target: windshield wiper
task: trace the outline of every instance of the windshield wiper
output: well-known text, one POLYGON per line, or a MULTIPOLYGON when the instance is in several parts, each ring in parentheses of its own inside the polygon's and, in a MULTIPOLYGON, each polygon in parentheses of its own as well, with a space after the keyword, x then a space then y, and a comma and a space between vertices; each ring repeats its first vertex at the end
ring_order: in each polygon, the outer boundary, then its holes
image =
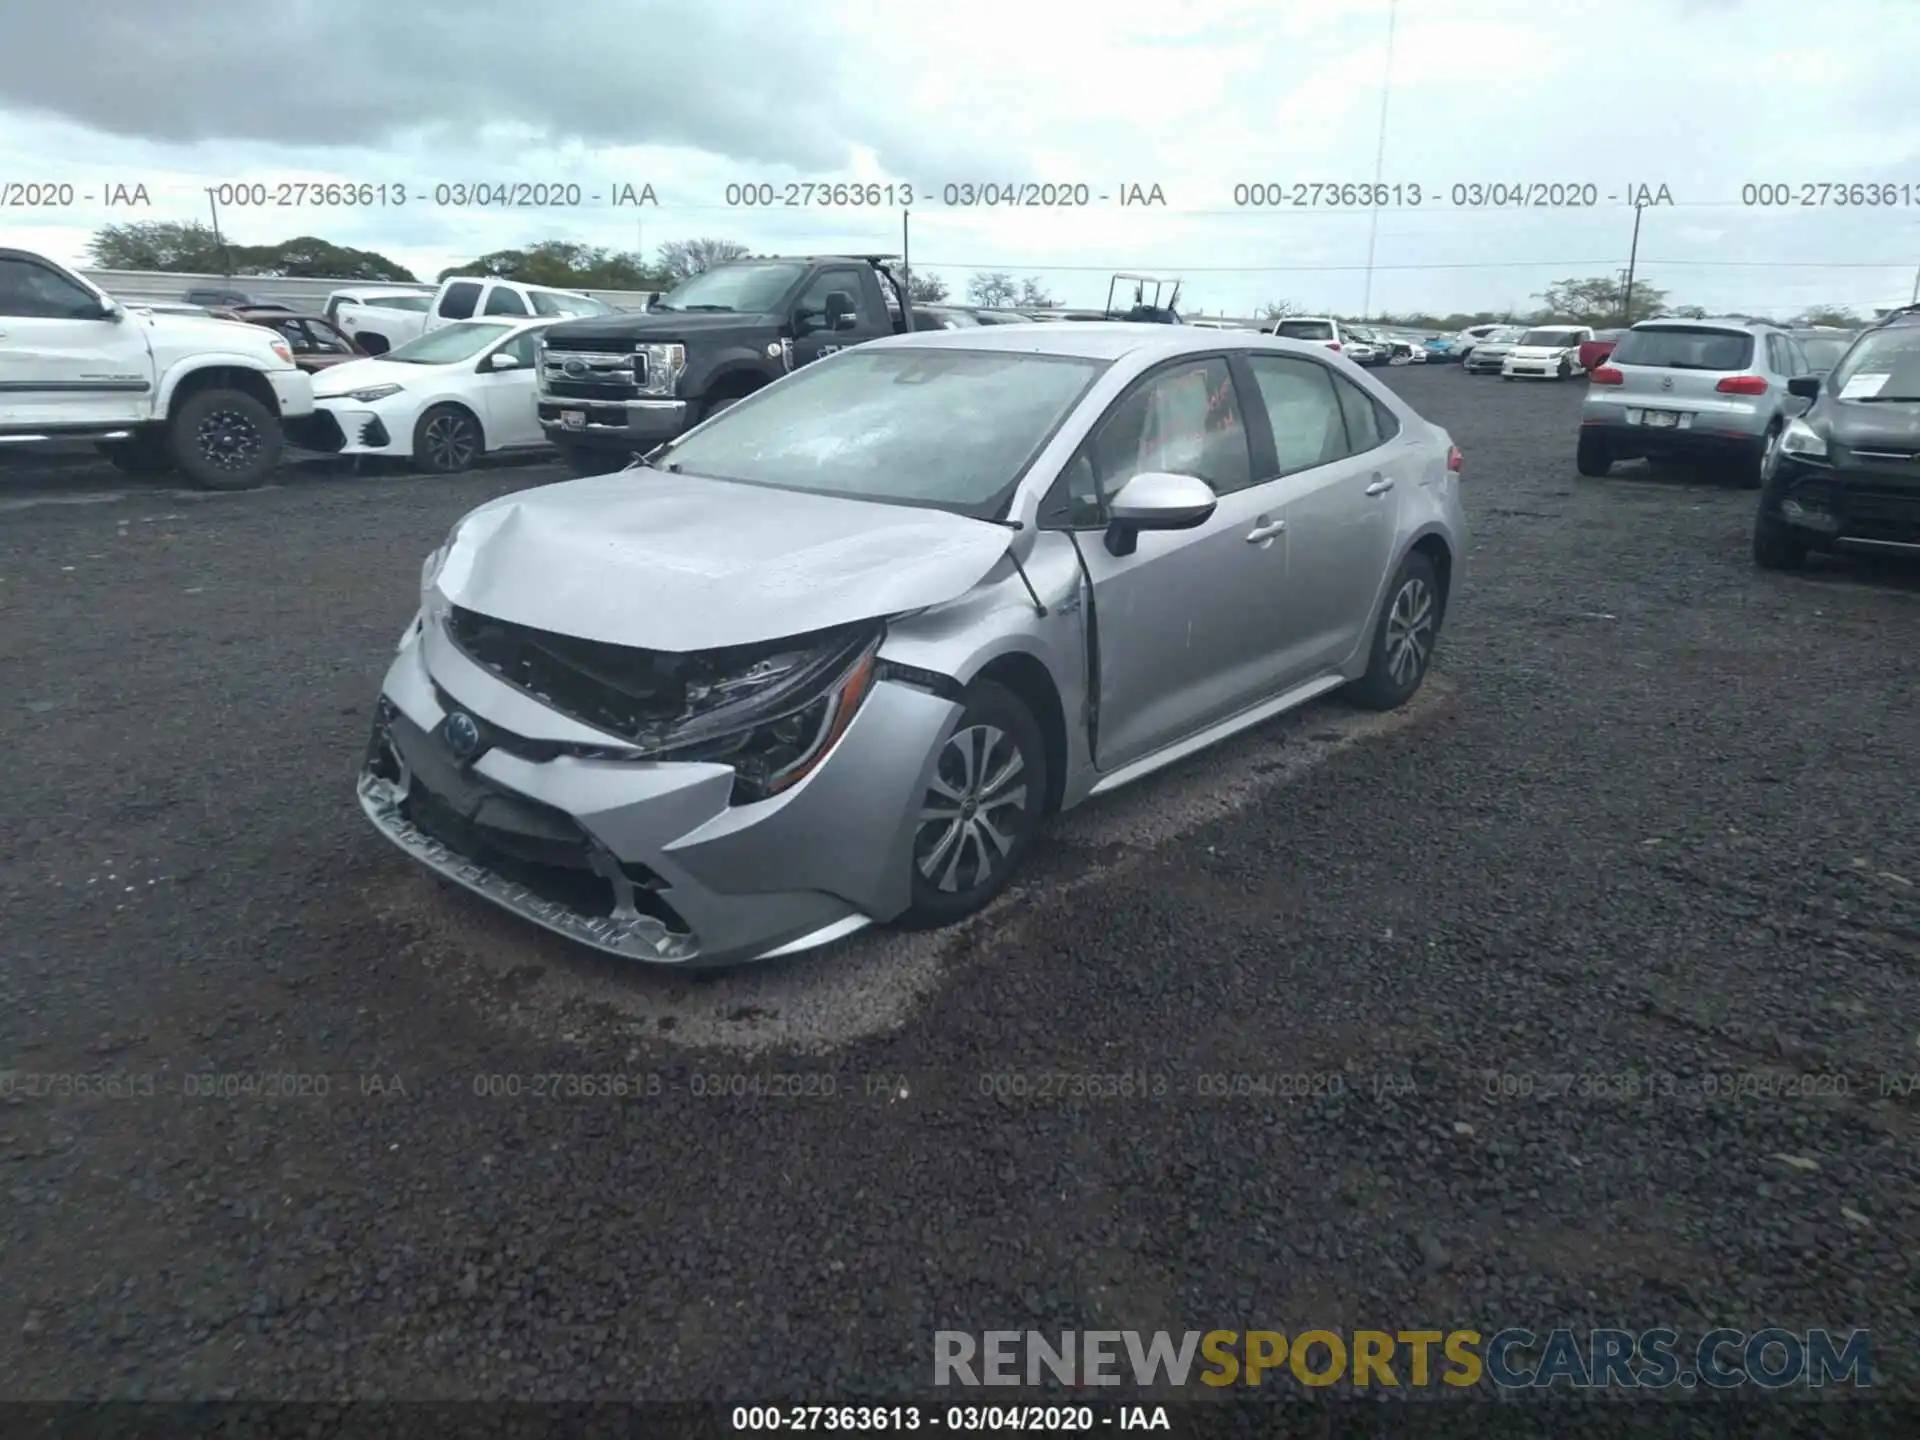
POLYGON ((1854 397, 1857 403, 1920 403, 1920 396, 1876 394, 1869 396, 1854 397))
POLYGON ((726 313, 735 313, 735 307, 729 305, 713 304, 694 304, 683 307, 679 307, 691 312, 726 313))
POLYGON ((657 302, 648 307, 651 310, 657 312, 666 311, 677 312, 679 307, 657 302))

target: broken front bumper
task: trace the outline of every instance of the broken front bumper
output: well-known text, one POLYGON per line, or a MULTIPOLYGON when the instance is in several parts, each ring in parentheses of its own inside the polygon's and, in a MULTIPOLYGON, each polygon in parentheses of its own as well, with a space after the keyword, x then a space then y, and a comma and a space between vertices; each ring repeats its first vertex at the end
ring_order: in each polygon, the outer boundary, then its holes
POLYGON ((726 965, 809 949, 898 914, 907 907, 914 820, 960 706, 902 683, 878 681, 826 758, 795 787, 765 801, 734 805, 732 769, 721 764, 594 759, 565 753, 568 746, 606 745, 609 738, 551 711, 467 659, 441 630, 431 625, 410 632, 388 673, 358 787, 361 808, 379 831, 420 863, 496 904, 563 936, 623 958, 686 966, 726 965), (457 711, 476 720, 485 743, 464 761, 447 742, 446 719, 457 711))

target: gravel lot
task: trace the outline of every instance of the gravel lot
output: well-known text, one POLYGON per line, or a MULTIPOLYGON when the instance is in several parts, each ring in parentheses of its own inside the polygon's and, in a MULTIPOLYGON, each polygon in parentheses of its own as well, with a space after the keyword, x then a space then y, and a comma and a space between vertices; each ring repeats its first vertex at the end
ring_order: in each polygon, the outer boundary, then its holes
POLYGON ((1581 386, 1503 384, 1447 369, 1388 378, 1462 445, 1475 548, 1429 693, 1385 723, 1325 703, 1061 825, 1030 884, 968 930, 940 936, 869 935, 830 955, 700 983, 580 956, 425 877, 368 830, 350 795, 370 707, 427 553, 469 505, 555 472, 523 467, 445 481, 304 466, 253 495, 186 496, 92 468, 0 471, 0 1065, 22 1071, 0 1109, 0 1384, 11 1397, 818 1398, 928 1393, 934 1330, 1590 1326, 1872 1327, 1879 1387, 1915 1395, 1920 1216, 1910 1083, 1920 1064, 1920 828, 1915 825, 1920 570, 1850 561, 1774 577, 1749 565, 1750 495, 1680 471, 1580 481, 1571 464, 1581 386), (1044 1095, 1045 1076, 1128 1073, 1164 1092, 1144 1099, 1044 1095), (304 1096, 187 1096, 198 1074, 304 1076, 304 1096), (530 1098, 547 1074, 635 1076, 635 1099, 530 1098), (27 1075, 125 1076, 146 1095, 21 1095, 27 1075), (1307 1077, 1308 1097, 1206 1095, 1230 1075, 1307 1077), (735 1076, 800 1075, 800 1096, 730 1095, 735 1076), (1781 1079, 1831 1074, 1826 1094, 1780 1094, 1781 1079), (477 1095, 475 1077, 525 1077, 519 1095, 477 1095), (1614 1094, 1625 1071, 1659 1093, 1614 1094))

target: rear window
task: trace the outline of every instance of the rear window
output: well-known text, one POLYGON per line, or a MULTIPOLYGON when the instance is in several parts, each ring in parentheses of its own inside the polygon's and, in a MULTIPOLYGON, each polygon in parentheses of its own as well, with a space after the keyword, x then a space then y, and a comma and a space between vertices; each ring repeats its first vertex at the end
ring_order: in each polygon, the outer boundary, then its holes
POLYGON ((1281 320, 1273 333, 1284 338, 1303 340, 1326 341, 1334 339, 1334 329, 1329 322, 1322 320, 1281 320))
POLYGON ((1619 341, 1610 358, 1613 364, 1713 371, 1733 371, 1747 369, 1754 356, 1754 337, 1745 333, 1705 328, 1683 327, 1662 327, 1630 330, 1619 341))

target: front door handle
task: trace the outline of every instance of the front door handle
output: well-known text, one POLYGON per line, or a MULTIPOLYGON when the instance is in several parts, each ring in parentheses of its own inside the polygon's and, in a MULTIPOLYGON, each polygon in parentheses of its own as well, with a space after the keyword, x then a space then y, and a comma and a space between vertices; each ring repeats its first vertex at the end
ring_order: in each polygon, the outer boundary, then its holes
POLYGON ((1392 479, 1376 475, 1371 483, 1366 487, 1365 494, 1369 496, 1375 496, 1386 493, 1394 487, 1394 483, 1392 479))
POLYGON ((1245 536, 1247 543, 1258 544, 1275 537, 1285 531, 1286 521, 1282 519, 1258 525, 1245 536))

